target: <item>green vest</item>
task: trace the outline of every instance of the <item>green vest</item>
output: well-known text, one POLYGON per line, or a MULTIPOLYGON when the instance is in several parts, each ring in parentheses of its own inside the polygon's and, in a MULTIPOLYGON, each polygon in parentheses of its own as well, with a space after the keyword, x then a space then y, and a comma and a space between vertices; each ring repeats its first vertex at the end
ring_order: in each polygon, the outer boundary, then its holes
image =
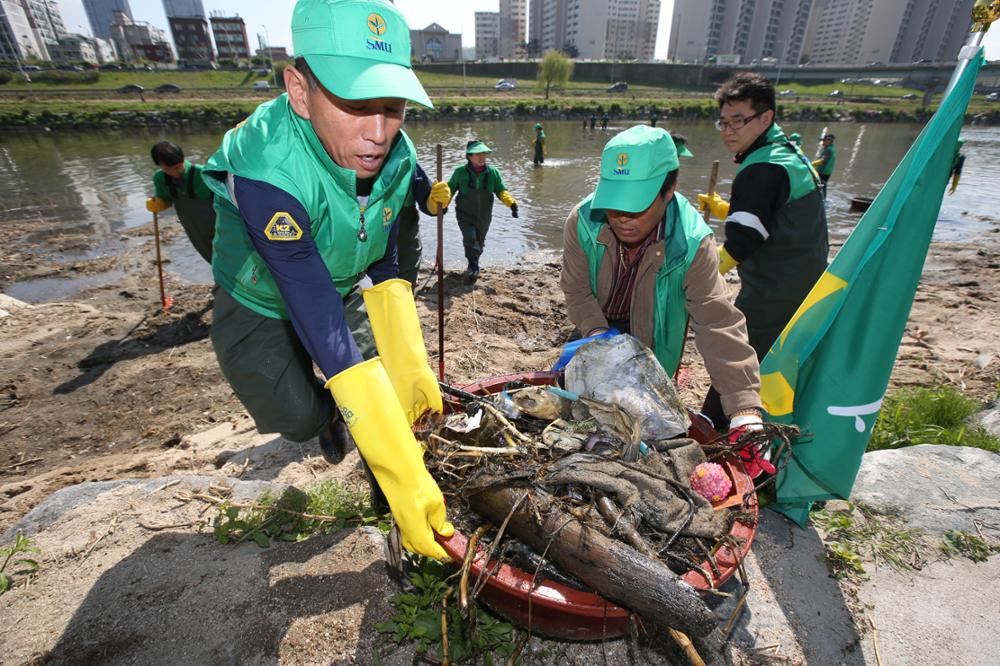
POLYGON ((461 222, 490 225, 495 196, 506 189, 502 176, 496 167, 488 164, 482 173, 476 174, 467 163, 455 170, 448 183, 455 196, 455 206, 456 218, 461 222))
MULTIPOLYGON (((684 277, 694 258, 702 240, 713 232, 686 199, 676 192, 666 210, 666 232, 664 240, 664 260, 655 277, 654 336, 653 352, 664 369, 672 377, 682 356, 687 317, 686 302, 683 286, 684 277)), ((605 211, 591 208, 593 193, 580 204, 578 211, 578 236, 581 247, 588 259, 591 292, 596 298, 598 291, 598 272, 607 247, 598 241, 598 236, 605 223, 605 211)))
POLYGON ((827 266, 828 250, 827 220, 817 174, 802 151, 790 143, 777 125, 773 123, 766 135, 766 143, 747 156, 737 170, 737 174, 753 164, 768 163, 782 166, 788 175, 790 186, 790 196, 778 210, 768 238, 760 247, 736 268, 743 283, 735 304, 745 314, 752 344, 761 356, 760 346, 768 346, 784 327, 827 266))
POLYGON ((273 100, 260 105, 248 119, 227 132, 219 149, 208 161, 204 169, 205 181, 215 193, 217 220, 212 263, 215 281, 243 305, 265 316, 288 319, 284 303, 268 268, 253 246, 237 207, 232 202, 226 183, 227 173, 268 183, 290 194, 304 207, 310 218, 312 236, 334 284, 343 297, 369 267, 384 256, 392 223, 398 215, 411 184, 416 162, 414 147, 404 132, 400 131, 375 181, 365 210, 361 210, 356 195, 356 175, 354 171, 340 168, 328 155, 308 121, 295 114, 285 93, 273 100), (362 225, 367 233, 367 241, 361 241, 358 237, 362 225))
POLYGON ((824 148, 821 157, 825 158, 823 163, 817 168, 817 172, 821 175, 829 176, 832 175, 836 159, 836 152, 834 146, 832 145, 824 148))

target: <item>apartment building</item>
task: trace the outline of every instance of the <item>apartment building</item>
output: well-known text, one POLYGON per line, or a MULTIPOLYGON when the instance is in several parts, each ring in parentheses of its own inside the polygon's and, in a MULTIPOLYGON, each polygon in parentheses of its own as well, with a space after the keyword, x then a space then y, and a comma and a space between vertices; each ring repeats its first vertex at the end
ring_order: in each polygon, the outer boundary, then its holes
POLYGON ((480 59, 489 59, 499 57, 500 12, 475 12, 475 58, 480 59))
POLYGON ((216 10, 212 12, 210 19, 214 41, 219 59, 247 59, 251 57, 246 29, 244 20, 238 16, 226 16, 224 12, 216 10))
POLYGON ((531 33, 539 42, 542 51, 553 49, 566 50, 583 59, 628 59, 653 60, 660 10, 660 0, 533 0, 531 33))
POLYGON ((525 52, 527 28, 527 0, 500 0, 499 7, 499 56, 504 59, 525 58, 525 52))

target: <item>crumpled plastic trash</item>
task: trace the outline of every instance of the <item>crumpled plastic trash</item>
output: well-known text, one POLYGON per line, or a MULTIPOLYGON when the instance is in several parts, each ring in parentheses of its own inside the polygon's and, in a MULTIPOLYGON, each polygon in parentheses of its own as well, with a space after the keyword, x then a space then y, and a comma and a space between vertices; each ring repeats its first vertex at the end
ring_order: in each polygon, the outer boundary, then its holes
POLYGON ((641 440, 647 442, 673 438, 687 433, 690 423, 686 409, 681 401, 671 378, 667 375, 651 350, 631 335, 619 335, 611 338, 596 340, 581 347, 566 367, 566 388, 574 393, 618 406, 638 423, 641 440))

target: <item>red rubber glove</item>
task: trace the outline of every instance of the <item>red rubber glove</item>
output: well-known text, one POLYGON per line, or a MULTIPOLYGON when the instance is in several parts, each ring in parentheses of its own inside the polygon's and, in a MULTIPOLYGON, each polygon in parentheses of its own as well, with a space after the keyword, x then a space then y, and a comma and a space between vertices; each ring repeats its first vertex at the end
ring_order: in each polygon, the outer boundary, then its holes
MULTIPOLYGON (((776 469, 769 459, 769 451, 761 452, 756 444, 749 444, 738 450, 738 454, 748 475, 752 478, 757 478, 761 473, 765 472, 772 475, 776 473, 776 469)), ((733 444, 737 443, 739 439, 745 432, 762 429, 762 421, 759 415, 741 414, 732 419, 728 436, 728 441, 733 444)))

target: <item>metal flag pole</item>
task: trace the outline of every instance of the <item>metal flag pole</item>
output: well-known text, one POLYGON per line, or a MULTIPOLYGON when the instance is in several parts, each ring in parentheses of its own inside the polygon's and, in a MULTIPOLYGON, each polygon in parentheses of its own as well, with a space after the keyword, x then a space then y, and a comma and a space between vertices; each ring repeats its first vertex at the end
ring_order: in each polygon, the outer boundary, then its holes
POLYGON ((977 0, 972 10, 972 16, 973 24, 969 38, 966 44, 960 51, 957 64, 942 99, 948 95, 957 83, 968 64, 978 53, 986 33, 993 22, 1000 18, 1000 0, 977 0))

